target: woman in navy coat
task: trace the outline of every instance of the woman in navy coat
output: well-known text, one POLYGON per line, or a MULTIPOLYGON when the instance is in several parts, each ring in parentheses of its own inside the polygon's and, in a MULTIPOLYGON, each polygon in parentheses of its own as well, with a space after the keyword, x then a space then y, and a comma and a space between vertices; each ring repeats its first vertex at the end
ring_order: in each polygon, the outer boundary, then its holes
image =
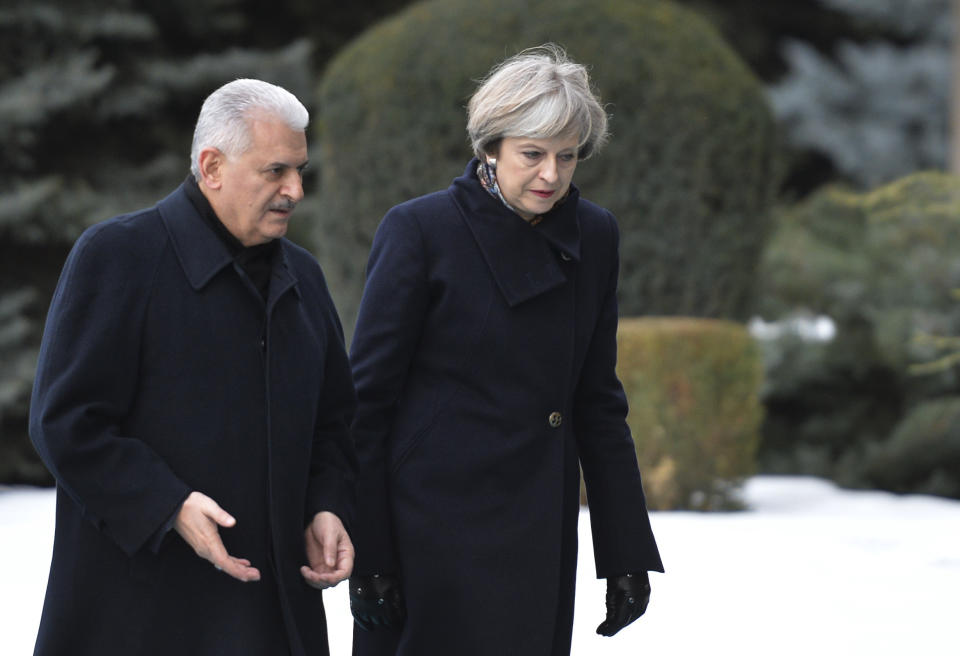
POLYGON ((573 620, 580 466, 586 481, 598 577, 608 578, 607 618, 597 631, 610 636, 644 612, 649 595, 648 570, 663 570, 648 518, 622 387, 615 373, 617 319, 618 229, 611 213, 582 198, 570 181, 578 162, 595 152, 606 137, 606 114, 591 91, 585 67, 568 60, 562 50, 551 45, 519 53, 494 69, 469 102, 468 132, 477 156, 448 189, 406 202, 387 212, 375 236, 350 359, 360 405, 352 428, 360 462, 356 563, 350 591, 355 619, 354 654, 362 656, 555 656, 569 653, 573 620))

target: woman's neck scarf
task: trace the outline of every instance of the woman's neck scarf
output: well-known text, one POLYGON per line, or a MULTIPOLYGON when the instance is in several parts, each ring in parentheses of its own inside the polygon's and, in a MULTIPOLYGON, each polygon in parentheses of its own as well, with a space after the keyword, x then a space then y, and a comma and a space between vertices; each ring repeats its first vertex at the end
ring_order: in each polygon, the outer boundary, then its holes
MULTIPOLYGON (((484 189, 493 196, 497 198, 510 210, 519 215, 521 214, 513 207, 509 204, 502 194, 497 181, 496 174, 496 158, 489 158, 485 161, 479 161, 477 169, 477 175, 480 182, 484 189)), ((536 225, 543 220, 543 215, 537 215, 528 221, 531 225, 536 225)))

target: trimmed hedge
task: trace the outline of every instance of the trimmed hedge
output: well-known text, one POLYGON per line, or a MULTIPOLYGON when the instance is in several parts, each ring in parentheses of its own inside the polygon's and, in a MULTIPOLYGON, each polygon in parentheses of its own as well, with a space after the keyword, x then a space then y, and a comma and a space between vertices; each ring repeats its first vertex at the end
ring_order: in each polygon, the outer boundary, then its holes
POLYGON ((778 181, 775 124, 759 82, 711 26, 693 12, 664 1, 600 0, 431 0, 414 5, 362 34, 331 62, 320 84, 317 129, 321 162, 321 205, 316 243, 345 325, 352 326, 363 283, 363 269, 372 236, 383 214, 394 204, 447 186, 462 171, 471 154, 465 132, 465 106, 479 78, 504 57, 551 40, 565 47, 572 58, 590 66, 593 80, 612 115, 612 139, 604 152, 580 165, 574 180, 587 197, 616 213, 622 228, 621 305, 624 313, 747 318, 754 302, 756 265, 770 229, 769 209, 778 181))
POLYGON ((759 349, 743 325, 723 320, 687 318, 637 318, 621 320, 618 332, 618 371, 630 405, 628 422, 633 433, 649 508, 661 510, 683 509, 718 510, 737 507, 736 489, 745 477, 753 474, 763 412, 759 399, 763 370, 759 349))

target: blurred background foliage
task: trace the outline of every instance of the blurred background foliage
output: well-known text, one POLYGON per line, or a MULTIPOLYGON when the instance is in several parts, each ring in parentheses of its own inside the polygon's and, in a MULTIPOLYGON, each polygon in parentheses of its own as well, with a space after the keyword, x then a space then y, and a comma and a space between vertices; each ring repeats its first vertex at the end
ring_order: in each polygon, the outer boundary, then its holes
POLYGON ((947 166, 953 29, 950 0, 811 0, 760 2, 752 0, 684 0, 683 4, 696 7, 709 18, 767 85, 770 100, 787 143, 790 161, 784 186, 785 198, 802 197, 824 183, 841 181, 864 190, 921 169, 947 166))
POLYGON ((939 172, 919 172, 865 193, 827 186, 799 204, 784 208, 778 229, 761 264, 761 313, 775 318, 800 307, 811 313, 832 317, 836 327, 835 339, 817 344, 791 334, 764 341, 769 369, 764 395, 767 413, 762 461, 767 471, 798 472, 827 476, 847 485, 930 492, 954 496, 960 494, 960 456, 952 413, 957 403, 943 404, 958 395, 958 371, 954 365, 917 371, 915 365, 934 361, 942 355, 935 340, 923 339, 925 335, 957 334, 960 310, 954 291, 960 287, 960 187, 955 177, 939 172), (934 417, 944 417, 945 425, 934 430, 934 417))
POLYGON ((337 306, 349 328, 360 298, 366 257, 379 220, 390 207, 425 192, 445 188, 472 156, 465 135, 465 105, 479 77, 505 56, 530 44, 561 42, 574 60, 590 62, 592 78, 611 114, 613 138, 601 154, 577 166, 576 182, 587 197, 614 212, 621 224, 621 313, 748 318, 754 303, 756 265, 770 230, 770 211, 779 183, 778 145, 774 120, 758 80, 709 24, 692 11, 667 2, 617 0, 527 0, 520 9, 514 0, 434 0, 413 6, 366 32, 334 58, 322 79, 320 96, 322 122, 320 132, 322 207, 317 217, 319 253, 333 284, 337 306), (521 20, 526 13, 539 16, 537 21, 521 20))
POLYGON ((492 62, 552 38, 588 65, 613 116, 613 138, 607 150, 578 170, 577 182, 586 196, 611 208, 622 220, 624 269, 621 292, 622 314, 720 318, 744 322, 755 313, 772 322, 825 314, 836 325, 833 339, 812 340, 791 329, 761 342, 765 366, 758 454, 760 471, 821 474, 850 485, 960 496, 960 394, 955 363, 918 375, 915 366, 944 356, 930 336, 960 335, 956 309, 956 178, 929 172, 947 167, 952 43, 950 0, 693 0, 462 2, 378 0, 347 4, 312 0, 73 0, 7 0, 0 8, 0 409, 0 483, 51 483, 26 439, 26 415, 43 318, 65 255, 82 228, 110 216, 154 204, 186 176, 193 123, 202 100, 211 90, 235 77, 258 77, 283 85, 303 99, 314 117, 306 197, 290 236, 319 255, 348 326, 352 323, 369 239, 385 209, 398 201, 446 186, 470 157, 463 129, 465 99, 492 62))

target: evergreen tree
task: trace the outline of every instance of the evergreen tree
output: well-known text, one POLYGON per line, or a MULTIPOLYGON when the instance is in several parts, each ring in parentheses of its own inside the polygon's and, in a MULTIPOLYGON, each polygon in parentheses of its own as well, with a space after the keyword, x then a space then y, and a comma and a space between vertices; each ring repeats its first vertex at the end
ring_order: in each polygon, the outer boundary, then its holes
MULTIPOLYGON (((341 3, 288 0, 266 4, 248 0, 77 0, 70 2, 16 0, 0 7, 0 183, 0 417, 0 482, 51 482, 27 442, 26 425, 29 397, 43 321, 57 276, 72 243, 85 227, 114 215, 150 206, 177 186, 187 174, 193 125, 202 100, 216 87, 238 77, 258 77, 286 87, 313 109, 313 85, 326 59, 357 31, 384 12, 405 4, 399 0, 375 0, 362 11, 341 3)), ((309 221, 310 204, 298 211, 298 221, 309 221)), ((294 239, 310 232, 300 226, 294 239)))
POLYGON ((849 16, 858 30, 874 35, 863 43, 844 38, 826 53, 803 41, 788 41, 783 48, 790 71, 770 87, 771 101, 791 144, 824 154, 842 178, 862 188, 869 188, 924 168, 946 168, 948 159, 952 26, 949 0, 916 0, 906 3, 895 0, 876 0, 866 3, 855 0, 822 0, 824 5, 849 16))
POLYGON ((940 168, 946 166, 947 150, 951 28, 950 4, 955 0, 870 0, 767 0, 677 0, 693 8, 710 20, 767 86, 783 132, 792 152, 782 191, 789 197, 802 197, 825 183, 841 181, 863 188, 891 180, 919 168, 940 168))

